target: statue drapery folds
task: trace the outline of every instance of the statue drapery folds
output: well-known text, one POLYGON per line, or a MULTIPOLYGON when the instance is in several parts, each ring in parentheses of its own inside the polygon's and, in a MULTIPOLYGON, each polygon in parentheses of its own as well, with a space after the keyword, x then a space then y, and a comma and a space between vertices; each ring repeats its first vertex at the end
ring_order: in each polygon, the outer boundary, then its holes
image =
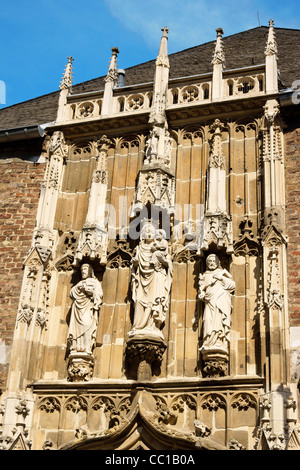
POLYGON ((199 299, 204 302, 203 327, 203 343, 201 349, 202 352, 209 351, 218 351, 227 354, 229 349, 230 335, 230 325, 232 305, 232 294, 235 288, 235 284, 230 273, 226 269, 222 269, 219 258, 216 255, 212 254, 207 257, 206 264, 207 269, 205 273, 200 275, 199 286, 199 299))
POLYGON ((91 354, 96 341, 96 332, 98 321, 98 317, 102 302, 103 294, 101 284, 95 277, 92 267, 88 264, 83 264, 81 267, 81 272, 82 280, 71 289, 70 296, 73 300, 71 314, 68 337, 70 348, 70 353, 82 353, 91 354))
POLYGON ((129 337, 135 337, 151 339, 164 339, 161 330, 161 326, 165 319, 169 304, 169 297, 172 281, 172 263, 168 251, 168 244, 164 230, 155 230, 155 227, 150 223, 146 223, 141 232, 141 239, 132 262, 132 297, 134 304, 134 317, 132 330, 129 333, 129 337))

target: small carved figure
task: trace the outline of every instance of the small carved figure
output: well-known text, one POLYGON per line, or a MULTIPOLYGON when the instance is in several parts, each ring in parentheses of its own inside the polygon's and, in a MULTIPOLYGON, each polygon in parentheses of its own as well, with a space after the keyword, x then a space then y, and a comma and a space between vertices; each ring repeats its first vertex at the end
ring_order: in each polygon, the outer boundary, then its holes
POLYGON ((147 164, 153 163, 156 158, 157 158, 158 150, 158 144, 159 136, 158 132, 155 129, 151 130, 150 134, 146 142, 145 151, 145 159, 144 163, 147 164))
POLYGON ((169 296, 172 280, 172 264, 168 252, 168 244, 165 238, 165 233, 163 230, 155 231, 155 227, 149 222, 143 228, 141 234, 141 239, 136 251, 135 255, 132 260, 132 297, 135 305, 133 327, 129 334, 130 337, 136 336, 148 338, 155 338, 164 339, 160 329, 161 325, 165 319, 169 303, 169 296))
POLYGON ((153 252, 152 262, 156 267, 158 263, 164 264, 164 266, 168 266, 171 271, 172 269, 172 264, 170 259, 169 258, 168 247, 168 243, 166 239, 166 234, 164 230, 162 229, 157 229, 155 237, 156 237, 151 248, 153 252))
POLYGON ((88 264, 83 264, 81 267, 81 272, 82 280, 75 286, 71 289, 70 296, 73 300, 68 336, 70 347, 70 352, 83 352, 88 354, 92 354, 92 350, 94 346, 96 337, 96 330, 98 322, 98 317, 102 302, 103 294, 101 284, 95 277, 92 267, 88 264))
POLYGON ((230 274, 226 269, 222 269, 219 258, 216 255, 212 254, 207 257, 206 263, 207 269, 203 275, 200 275, 199 288, 199 299, 205 303, 203 322, 203 344, 201 348, 202 351, 220 351, 228 353, 230 330, 230 319, 232 306, 231 301, 232 294, 235 288, 235 283, 230 274))

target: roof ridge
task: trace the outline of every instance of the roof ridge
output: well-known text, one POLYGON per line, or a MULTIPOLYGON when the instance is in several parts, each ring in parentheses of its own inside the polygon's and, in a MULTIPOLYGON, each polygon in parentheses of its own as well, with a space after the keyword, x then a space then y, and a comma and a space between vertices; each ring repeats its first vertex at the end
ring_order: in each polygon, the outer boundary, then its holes
MULTIPOLYGON (((174 56, 183 52, 198 48, 198 47, 208 45, 206 44, 214 43, 215 39, 193 46, 181 50, 176 52, 171 53, 168 55, 169 57, 174 56)), ((261 25, 255 27, 226 36, 223 37, 223 40, 225 40, 232 37, 258 29, 266 28, 268 31, 269 27, 269 26, 265 25, 261 25)), ((125 68, 125 72, 127 70, 131 70, 137 67, 148 64, 152 62, 154 63, 156 59, 157 58, 154 58, 147 61, 139 63, 135 65, 128 67, 125 68)), ((98 80, 102 78, 105 78, 105 75, 97 77, 96 77, 92 79, 74 84, 73 87, 75 86, 79 86, 82 84, 86 84, 96 80, 98 80)), ((300 29, 292 28, 283 28, 277 27, 276 26, 275 31, 280 29, 300 31, 300 29)))
MULTIPOLYGON (((60 90, 58 89, 51 92, 43 94, 27 100, 18 102, 4 108, 0 108, 0 112, 17 106, 23 104, 38 100, 46 97, 52 95, 59 94, 60 90)), ((204 47, 210 44, 215 44, 215 39, 212 40, 174 52, 168 55, 170 57, 174 57, 178 55, 198 48, 203 46, 204 47)), ((264 29, 268 30, 269 27, 265 25, 261 25, 222 37, 225 42, 229 39, 237 36, 243 34, 248 33, 255 30, 260 30, 264 29)), ((79 87, 83 85, 88 85, 101 79, 105 79, 105 75, 104 75, 76 83, 73 84, 73 88, 79 87)), ((125 68, 126 71, 130 71, 142 66, 144 66, 155 63, 156 58, 154 58, 141 63, 125 68)), ((300 32, 300 29, 292 28, 276 27, 275 32, 280 30, 285 31, 296 31, 300 32)))
MULTIPOLYGON (((214 40, 209 41, 189 47, 185 49, 168 54, 169 57, 193 49, 215 42, 215 38, 214 40)), ((144 62, 141 62, 135 65, 128 67, 127 67, 123 70, 131 70, 137 67, 148 64, 152 62, 154 63, 156 59, 157 58, 153 58, 144 62)), ((238 32, 228 36, 224 36, 223 39, 226 39, 230 37, 250 31, 254 29, 263 28, 268 28, 268 26, 259 26, 257 27, 248 29, 248 30, 238 32)), ((99 79, 104 78, 105 78, 105 75, 101 76, 99 76, 92 79, 74 84, 73 87, 78 86, 82 84, 86 84, 99 79)))

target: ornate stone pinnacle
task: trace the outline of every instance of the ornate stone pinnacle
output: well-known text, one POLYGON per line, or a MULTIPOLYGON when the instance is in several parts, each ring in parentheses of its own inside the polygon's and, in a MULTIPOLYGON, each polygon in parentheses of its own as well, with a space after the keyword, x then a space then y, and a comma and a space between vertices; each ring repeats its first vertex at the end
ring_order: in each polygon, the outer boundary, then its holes
POLYGON ((215 48, 213 56, 212 63, 213 65, 225 63, 225 56, 223 51, 223 47, 222 36, 224 33, 222 28, 218 28, 216 29, 217 35, 217 40, 216 38, 215 48))
POLYGON ((68 58, 67 56, 68 62, 66 66, 64 74, 59 88, 62 90, 65 89, 71 88, 73 81, 73 70, 72 63, 74 60, 75 59, 71 56, 69 56, 68 58))
POLYGON ((272 55, 277 54, 277 45, 275 36, 274 25, 274 21, 271 19, 269 22, 269 30, 266 48, 265 51, 265 55, 272 55))
POLYGON ((108 73, 105 79, 106 82, 115 81, 119 80, 118 79, 117 60, 117 56, 119 52, 119 51, 118 47, 114 47, 111 49, 112 53, 108 73))
POLYGON ((168 33, 169 31, 166 25, 161 31, 163 32, 160 43, 159 53, 158 54, 156 62, 156 65, 161 65, 169 67, 168 52, 168 48, 167 44, 168 38, 168 33))

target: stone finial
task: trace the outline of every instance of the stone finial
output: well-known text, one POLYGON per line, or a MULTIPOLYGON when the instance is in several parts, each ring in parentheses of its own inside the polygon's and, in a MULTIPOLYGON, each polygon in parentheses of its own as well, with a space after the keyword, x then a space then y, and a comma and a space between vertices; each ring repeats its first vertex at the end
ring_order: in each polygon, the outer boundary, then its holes
POLYGON ((225 57, 223 49, 223 45, 222 36, 224 33, 222 28, 218 28, 216 29, 217 35, 217 40, 216 38, 215 48, 213 56, 212 63, 213 65, 218 64, 223 64, 225 61, 225 57))
POLYGON ((118 80, 117 58, 118 52, 119 54, 119 49, 116 47, 114 47, 111 49, 112 53, 109 68, 107 75, 105 79, 106 82, 117 82, 118 80))
POLYGON ((59 90, 67 89, 71 88, 73 83, 73 68, 72 63, 74 60, 72 56, 71 56, 67 58, 68 60, 68 62, 65 68, 64 74, 59 88, 61 89, 59 90))
POLYGON ((274 25, 274 21, 271 19, 269 22, 269 29, 267 43, 265 51, 265 55, 273 55, 277 54, 277 45, 275 36, 274 25))

